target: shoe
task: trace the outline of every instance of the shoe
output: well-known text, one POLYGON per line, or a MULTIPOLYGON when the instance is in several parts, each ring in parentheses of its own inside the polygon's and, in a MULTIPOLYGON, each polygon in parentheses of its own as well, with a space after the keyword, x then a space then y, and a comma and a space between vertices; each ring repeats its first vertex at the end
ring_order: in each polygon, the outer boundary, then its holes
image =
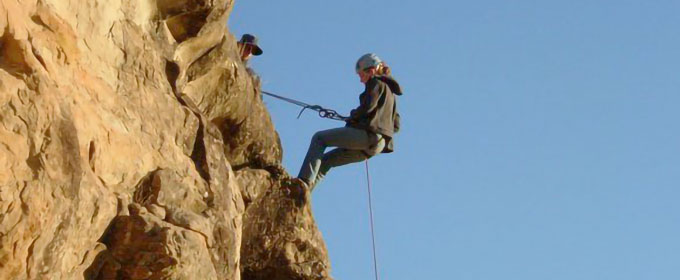
POLYGON ((297 178, 293 178, 288 181, 286 185, 287 195, 294 199, 302 205, 306 203, 308 197, 309 189, 308 184, 303 179, 297 178))

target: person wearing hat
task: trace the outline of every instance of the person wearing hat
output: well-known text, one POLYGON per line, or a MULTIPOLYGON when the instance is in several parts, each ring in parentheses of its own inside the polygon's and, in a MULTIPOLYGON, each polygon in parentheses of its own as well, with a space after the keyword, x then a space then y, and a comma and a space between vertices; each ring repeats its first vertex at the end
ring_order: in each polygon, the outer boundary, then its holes
POLYGON ((250 57, 254 56, 258 56, 263 53, 262 49, 258 46, 257 41, 258 41, 256 37, 250 34, 243 34, 240 41, 237 43, 240 51, 241 60, 246 63, 250 57))
POLYGON ((290 193, 301 200, 306 200, 307 192, 312 190, 324 177, 331 168, 365 160, 380 153, 389 153, 394 151, 393 136, 399 129, 399 116, 396 105, 396 95, 402 95, 401 88, 397 81, 392 77, 390 69, 377 55, 370 53, 360 57, 355 66, 355 70, 360 80, 365 86, 365 91, 359 95, 360 104, 356 109, 352 110, 343 127, 320 131, 314 134, 297 178, 292 179, 287 186, 290 193), (337 147, 326 153, 326 147, 337 147))

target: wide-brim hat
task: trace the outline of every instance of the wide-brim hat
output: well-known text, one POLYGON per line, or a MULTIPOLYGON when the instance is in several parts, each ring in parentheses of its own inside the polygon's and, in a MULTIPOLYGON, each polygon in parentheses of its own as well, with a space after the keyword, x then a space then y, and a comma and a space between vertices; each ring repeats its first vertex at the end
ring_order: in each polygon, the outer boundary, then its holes
POLYGON ((238 43, 242 44, 246 44, 252 46, 252 50, 251 53, 256 56, 262 55, 263 51, 257 44, 258 39, 253 35, 249 34, 243 34, 241 39, 238 43))

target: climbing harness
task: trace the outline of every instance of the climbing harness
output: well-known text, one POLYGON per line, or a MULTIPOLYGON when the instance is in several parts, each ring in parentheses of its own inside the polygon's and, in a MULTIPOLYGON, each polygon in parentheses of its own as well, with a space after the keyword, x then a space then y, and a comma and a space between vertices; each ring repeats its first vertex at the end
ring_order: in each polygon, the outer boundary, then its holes
POLYGON ((368 159, 365 160, 366 168, 367 185, 368 195, 369 209, 370 221, 372 241, 373 255, 374 268, 375 278, 377 280, 379 280, 377 262, 376 250, 375 239, 374 227, 373 214, 372 206, 371 189, 369 170, 368 159))
POLYGON ((285 101, 301 107, 303 108, 299 113, 297 117, 299 119, 303 112, 307 109, 317 111, 320 117, 325 118, 341 121, 344 121, 348 118, 341 115, 336 111, 331 109, 327 109, 321 106, 317 105, 312 105, 293 99, 274 94, 266 91, 262 91, 263 94, 285 101))

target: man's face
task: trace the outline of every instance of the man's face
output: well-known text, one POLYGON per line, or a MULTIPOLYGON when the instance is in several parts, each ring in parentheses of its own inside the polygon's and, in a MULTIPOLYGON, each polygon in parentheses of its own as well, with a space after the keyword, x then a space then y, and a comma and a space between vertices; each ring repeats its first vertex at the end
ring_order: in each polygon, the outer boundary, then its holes
POLYGON ((252 49, 253 49, 252 45, 248 44, 240 44, 239 42, 239 45, 241 49, 241 58, 244 62, 248 60, 252 55, 252 49))

